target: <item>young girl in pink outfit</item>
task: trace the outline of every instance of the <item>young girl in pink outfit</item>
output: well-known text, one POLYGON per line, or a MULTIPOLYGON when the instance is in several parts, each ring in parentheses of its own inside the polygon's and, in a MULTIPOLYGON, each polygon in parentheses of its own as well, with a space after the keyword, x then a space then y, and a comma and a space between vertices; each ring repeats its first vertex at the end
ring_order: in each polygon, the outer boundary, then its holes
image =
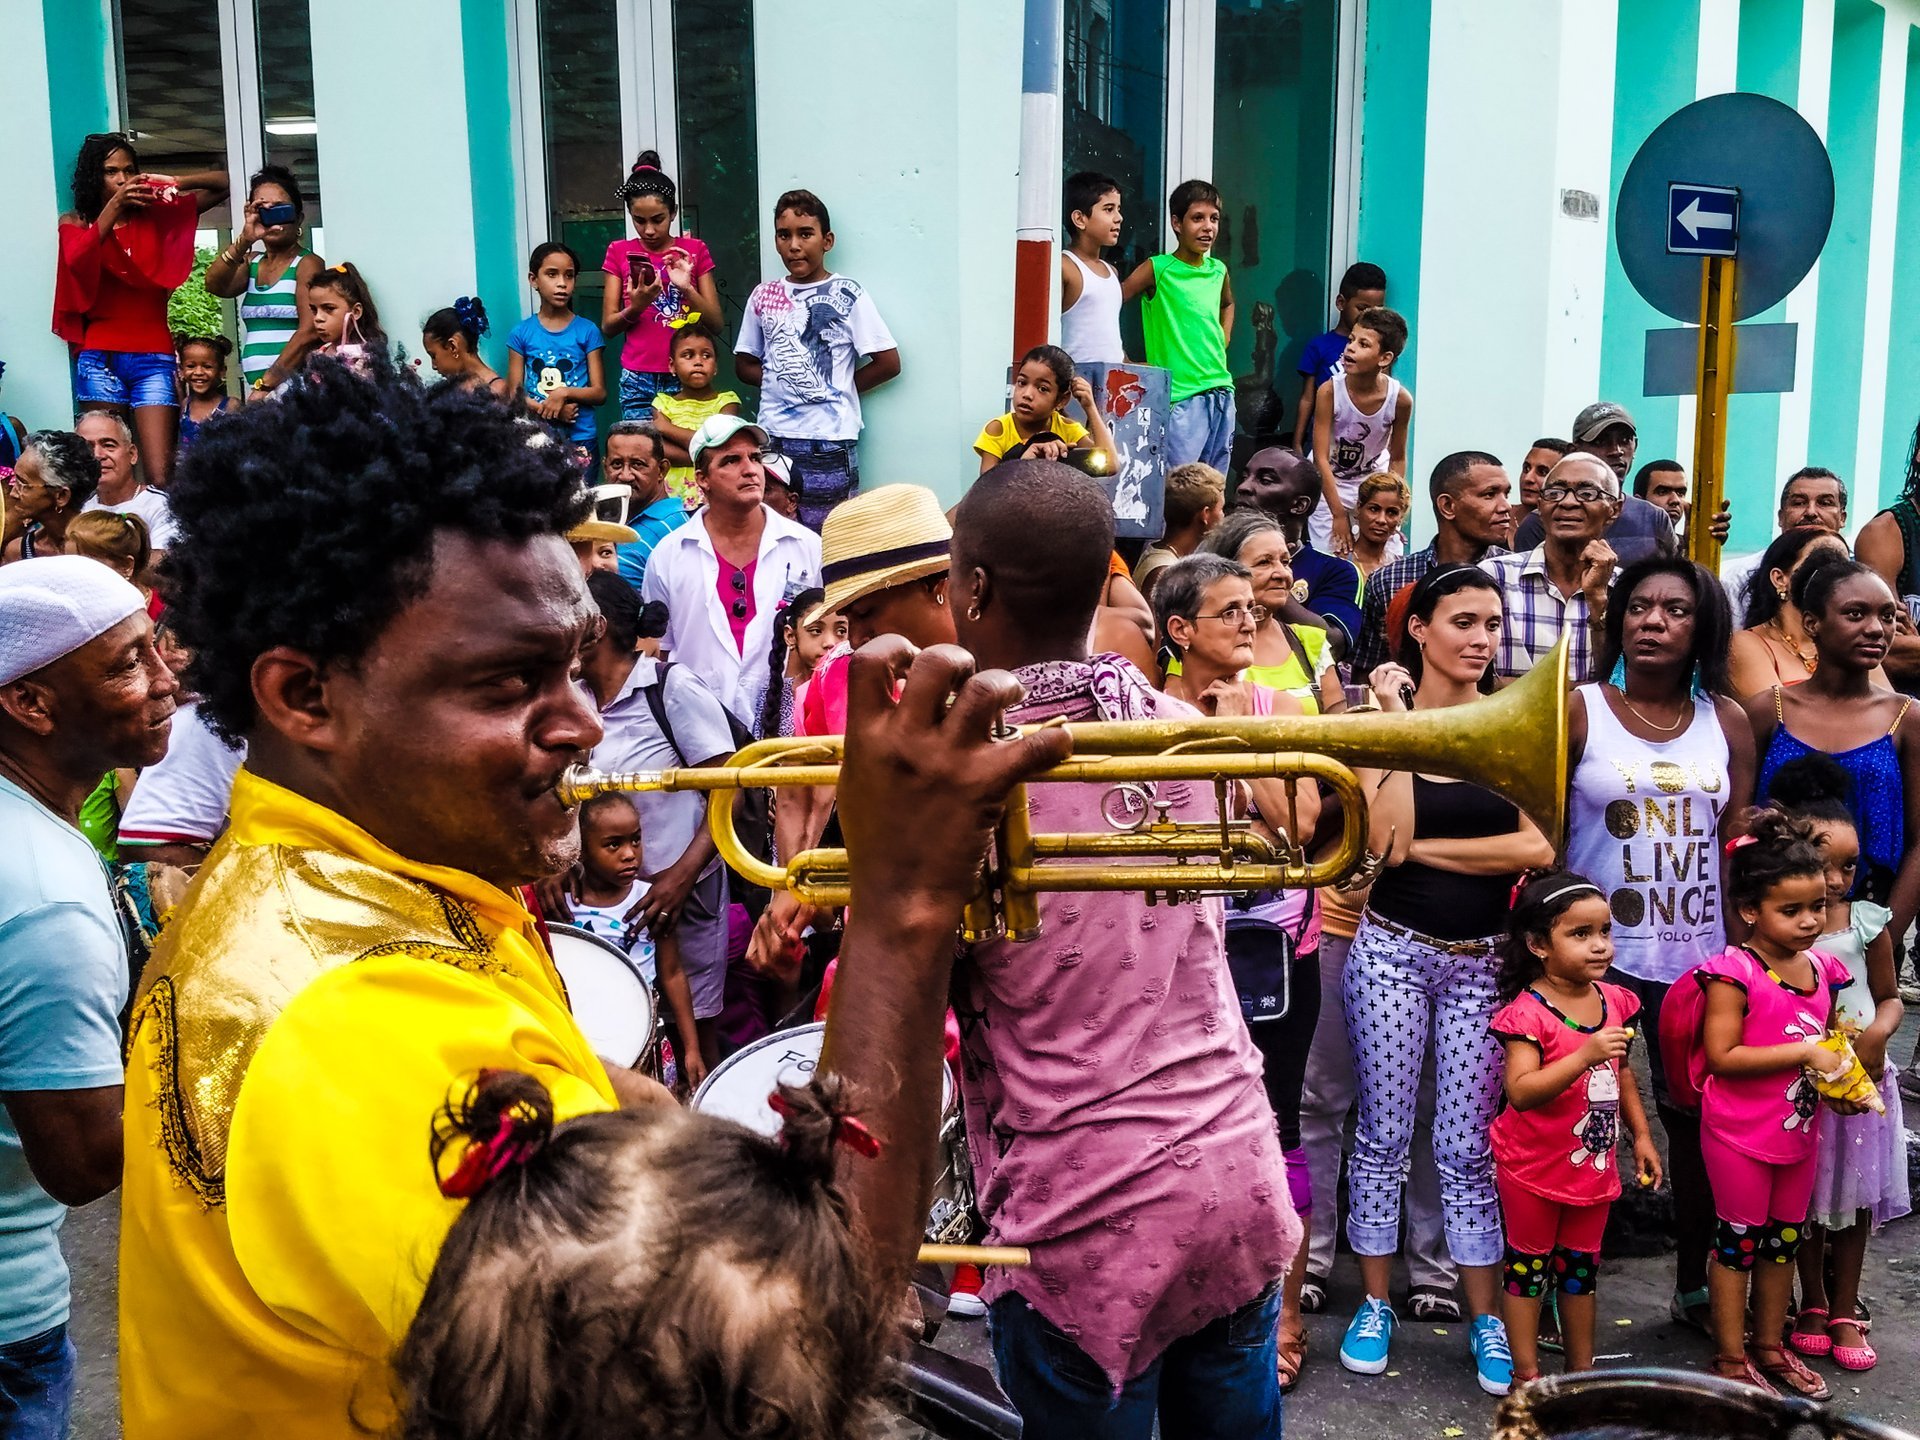
POLYGON ((1538 1336, 1542 1298, 1557 1289, 1568 1371, 1592 1369, 1599 1253, 1611 1203, 1622 1191, 1614 1154, 1622 1121, 1631 1137, 1640 1184, 1658 1185, 1662 1168, 1628 1058, 1639 1000, 1622 986, 1602 982, 1614 957, 1609 903, 1599 887, 1580 876, 1560 870, 1526 881, 1517 889, 1507 936, 1502 943, 1498 993, 1504 1004, 1489 1026, 1505 1047, 1505 1105, 1492 1124, 1491 1138, 1506 1236, 1503 1307, 1516 1386, 1539 1377, 1538 1336))
POLYGON ((1753 812, 1747 834, 1730 841, 1727 890, 1731 905, 1750 928, 1749 938, 1691 972, 1705 994, 1700 1041, 1706 1079, 1702 1088, 1702 1147, 1719 1221, 1709 1279, 1717 1374, 1815 1399, 1827 1399, 1829 1387, 1781 1343, 1798 1252, 1807 1228, 1822 1103, 1808 1071, 1838 1074, 1843 1060, 1816 1043, 1827 1031, 1838 991, 1853 982, 1845 963, 1812 947, 1827 928, 1827 866, 1810 821, 1770 809, 1753 812), (1750 1279, 1753 1341, 1747 1340, 1750 1279))

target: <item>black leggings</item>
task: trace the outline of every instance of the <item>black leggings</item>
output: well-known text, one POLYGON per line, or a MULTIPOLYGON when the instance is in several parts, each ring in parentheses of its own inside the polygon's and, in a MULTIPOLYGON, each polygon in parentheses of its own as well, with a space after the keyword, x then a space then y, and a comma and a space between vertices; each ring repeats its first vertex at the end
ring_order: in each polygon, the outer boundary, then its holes
MULTIPOLYGON (((1301 1148, 1300 1115, 1303 1086, 1310 1048, 1319 1015, 1321 981, 1317 950, 1295 956, 1290 970, 1289 1007, 1283 1018, 1256 1022, 1247 1027, 1263 1059, 1265 1090, 1276 1118, 1282 1150, 1297 1151, 1301 1148)), ((1235 931, 1230 943, 1236 946, 1271 946, 1277 949, 1286 942, 1279 934, 1249 929, 1235 931)))

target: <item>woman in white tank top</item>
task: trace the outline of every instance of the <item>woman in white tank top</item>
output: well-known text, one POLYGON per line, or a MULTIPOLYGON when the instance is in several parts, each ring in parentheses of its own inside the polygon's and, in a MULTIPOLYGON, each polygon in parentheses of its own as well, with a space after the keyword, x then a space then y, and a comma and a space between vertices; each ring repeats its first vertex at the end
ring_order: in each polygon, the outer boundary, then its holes
POLYGON ((1119 323, 1122 298, 1120 278, 1113 267, 1102 262, 1104 273, 1098 272, 1070 248, 1061 253, 1079 269, 1082 283, 1081 291, 1074 303, 1061 313, 1061 345, 1076 362, 1121 363, 1125 358, 1119 323))

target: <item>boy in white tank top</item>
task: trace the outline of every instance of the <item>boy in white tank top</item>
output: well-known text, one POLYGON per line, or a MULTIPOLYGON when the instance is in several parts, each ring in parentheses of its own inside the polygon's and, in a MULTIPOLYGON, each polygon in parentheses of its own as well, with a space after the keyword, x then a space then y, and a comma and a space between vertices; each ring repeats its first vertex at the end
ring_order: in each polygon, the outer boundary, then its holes
POLYGON ((1119 323, 1122 298, 1121 280, 1114 268, 1100 257, 1103 250, 1118 243, 1122 220, 1121 197, 1117 181, 1096 172, 1082 172, 1069 177, 1065 189, 1066 226, 1071 240, 1061 257, 1061 345, 1077 363, 1121 363, 1125 358, 1119 323))
MULTIPOLYGON (((1317 549, 1350 559, 1354 548, 1353 517, 1361 481, 1372 473, 1389 472, 1405 478, 1407 434, 1414 403, 1413 393, 1392 377, 1389 370, 1407 343, 1407 325, 1398 313, 1380 306, 1363 313, 1354 323, 1342 361, 1343 369, 1315 394, 1313 461, 1320 474, 1325 504, 1309 516, 1309 535, 1317 549)), ((1397 539, 1386 548, 1390 559, 1397 555, 1403 544, 1397 539)))

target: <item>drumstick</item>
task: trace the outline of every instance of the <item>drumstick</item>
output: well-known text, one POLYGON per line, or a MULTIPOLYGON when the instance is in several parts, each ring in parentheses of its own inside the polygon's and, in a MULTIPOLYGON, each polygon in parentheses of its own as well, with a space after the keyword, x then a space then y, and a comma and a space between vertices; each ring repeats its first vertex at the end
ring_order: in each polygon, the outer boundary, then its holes
POLYGON ((1024 1267, 1031 1263, 1030 1250, 1024 1247, 928 1244, 920 1246, 917 1258, 920 1263, 939 1264, 970 1264, 983 1267, 992 1265, 1024 1267))

